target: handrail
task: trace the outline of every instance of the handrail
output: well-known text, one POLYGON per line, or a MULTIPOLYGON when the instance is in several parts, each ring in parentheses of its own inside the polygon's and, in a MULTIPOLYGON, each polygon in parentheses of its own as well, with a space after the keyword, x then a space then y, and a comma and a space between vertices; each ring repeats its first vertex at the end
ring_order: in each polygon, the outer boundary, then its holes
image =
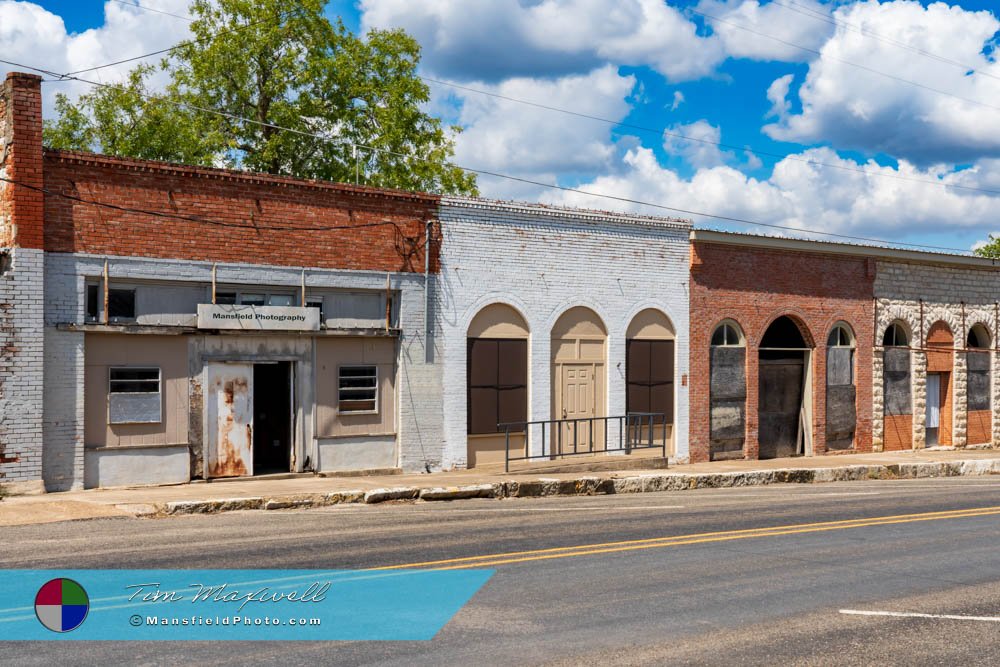
POLYGON ((507 422, 498 424, 498 431, 505 433, 505 471, 509 471, 510 463, 514 461, 545 459, 621 451, 627 455, 634 450, 661 448, 663 458, 667 457, 667 426, 672 424, 668 423, 664 413, 632 412, 624 415, 612 416, 507 422), (510 433, 523 433, 525 437, 525 456, 511 456, 510 433), (541 427, 541 453, 532 455, 531 450, 532 427, 541 427), (611 447, 608 438, 608 422, 618 422, 618 447, 611 447), (603 441, 595 438, 594 422, 600 422, 603 427, 603 441), (655 434, 655 426, 662 426, 662 438, 658 444, 655 434), (580 439, 580 423, 586 423, 584 441, 580 439), (554 435, 547 444, 546 433, 552 427, 554 435), (564 447, 564 430, 566 443, 564 447))

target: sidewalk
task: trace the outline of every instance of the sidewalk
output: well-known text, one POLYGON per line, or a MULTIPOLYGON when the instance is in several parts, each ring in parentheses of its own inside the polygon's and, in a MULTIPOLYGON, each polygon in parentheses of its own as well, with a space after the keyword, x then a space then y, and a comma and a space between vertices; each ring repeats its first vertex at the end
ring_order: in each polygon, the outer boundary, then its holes
POLYGON ((431 501, 470 498, 500 498, 631 493, 761 485, 779 483, 811 483, 855 480, 1000 474, 1000 450, 989 449, 949 451, 919 451, 747 461, 729 461, 680 465, 665 469, 637 469, 592 473, 509 473, 472 470, 439 473, 350 477, 303 476, 281 479, 254 479, 168 486, 89 490, 35 495, 9 496, 0 502, 0 527, 117 516, 156 516, 241 510, 266 510, 300 508, 347 503, 373 503, 409 500, 431 501))

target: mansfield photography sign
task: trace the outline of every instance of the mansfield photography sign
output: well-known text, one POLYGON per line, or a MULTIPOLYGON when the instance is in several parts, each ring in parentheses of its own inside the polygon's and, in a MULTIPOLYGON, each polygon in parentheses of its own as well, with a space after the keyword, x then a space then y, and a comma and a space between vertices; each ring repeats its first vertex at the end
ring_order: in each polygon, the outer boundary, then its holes
POLYGON ((197 327, 203 329, 252 330, 275 330, 314 331, 320 328, 319 308, 301 307, 232 305, 209 304, 199 304, 197 327))

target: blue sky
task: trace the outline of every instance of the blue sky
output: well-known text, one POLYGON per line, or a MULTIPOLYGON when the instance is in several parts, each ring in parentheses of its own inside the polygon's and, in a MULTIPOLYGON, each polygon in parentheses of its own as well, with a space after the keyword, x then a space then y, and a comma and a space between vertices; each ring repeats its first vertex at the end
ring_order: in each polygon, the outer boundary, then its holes
MULTIPOLYGON (((422 41, 425 75, 490 92, 569 109, 652 130, 615 126, 434 85, 432 111, 467 129, 458 137, 456 160, 461 164, 611 195, 798 228, 964 248, 1000 230, 994 211, 1000 192, 1000 68, 991 55, 1000 25, 996 1, 964 0, 938 3, 910 0, 618 0, 492 0, 416 3, 405 0, 336 0, 326 10, 356 31, 374 27, 404 27, 422 41), (942 182, 966 186, 962 189, 940 187, 942 182), (720 150, 713 141, 740 148, 720 150)), ((62 20, 66 37, 53 38, 55 27, 34 38, 64 49, 65 66, 87 66, 168 46, 184 36, 184 20, 124 8, 119 0, 37 0, 29 4, 0 0, 0 49, 10 54, 26 36, 3 28, 4 13, 31 4, 62 20), (124 24, 123 10, 139 17, 124 24)), ((622 208, 620 203, 494 179, 481 179, 483 194, 599 208, 622 208)), ((147 8, 184 14, 184 0, 137 0, 147 8)), ((694 217, 699 224, 745 230, 749 227, 694 217)), ((634 210, 658 215, 670 212, 632 204, 634 210)), ((117 73, 104 69, 101 76, 113 81, 117 73)), ((39 52, 25 48, 24 59, 39 52)))

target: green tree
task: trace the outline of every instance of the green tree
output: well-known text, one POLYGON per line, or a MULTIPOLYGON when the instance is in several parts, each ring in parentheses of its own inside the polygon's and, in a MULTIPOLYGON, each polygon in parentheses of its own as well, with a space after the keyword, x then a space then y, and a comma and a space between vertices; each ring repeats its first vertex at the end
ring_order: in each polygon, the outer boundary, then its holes
POLYGON ((989 234, 987 242, 982 246, 975 249, 974 253, 980 256, 990 258, 1000 259, 1000 236, 994 236, 993 234, 989 234))
POLYGON ((50 146, 199 164, 217 164, 269 173, 351 182, 359 172, 362 182, 388 187, 470 194, 476 194, 475 177, 450 164, 457 127, 449 128, 422 110, 430 91, 416 73, 420 55, 420 44, 401 30, 372 30, 362 39, 349 32, 340 21, 333 25, 323 14, 324 0, 296 0, 291 10, 287 0, 194 0, 190 7, 192 37, 160 64, 171 80, 161 97, 149 97, 146 84, 154 69, 148 66, 135 69, 124 86, 96 89, 73 104, 65 97, 57 98, 57 119, 46 125, 46 142, 50 146))

